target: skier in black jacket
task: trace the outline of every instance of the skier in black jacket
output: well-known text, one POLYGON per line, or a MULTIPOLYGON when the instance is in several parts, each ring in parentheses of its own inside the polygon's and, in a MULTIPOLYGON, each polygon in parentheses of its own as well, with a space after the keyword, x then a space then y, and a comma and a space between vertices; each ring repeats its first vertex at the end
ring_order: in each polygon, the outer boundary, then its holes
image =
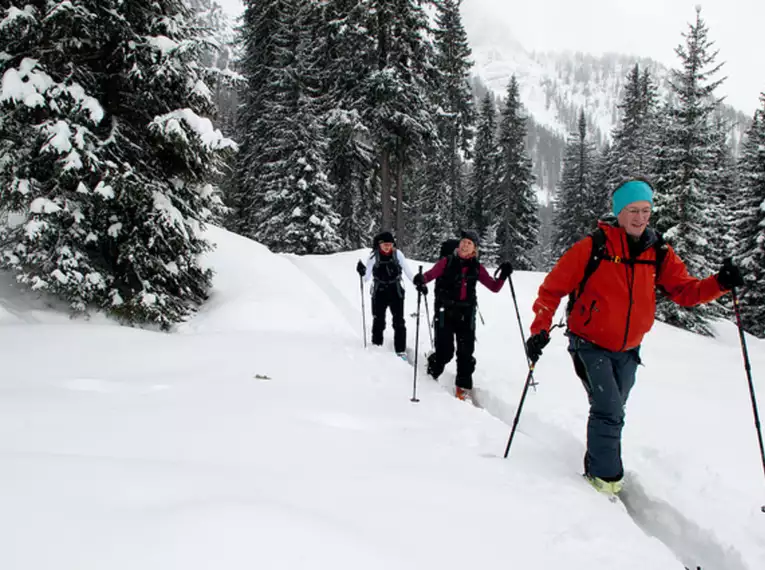
POLYGON ((475 360, 473 356, 475 345, 475 318, 477 306, 476 285, 478 281, 491 291, 499 292, 506 278, 513 272, 510 262, 505 262, 500 265, 498 279, 492 278, 477 258, 477 249, 480 241, 476 232, 463 230, 458 248, 451 254, 441 258, 430 270, 422 275, 416 275, 413 281, 420 291, 429 282, 436 279, 435 304, 435 352, 428 357, 428 373, 436 380, 443 371, 445 366, 454 356, 454 346, 456 337, 457 369, 455 396, 461 400, 472 399, 472 374, 475 368, 475 360))

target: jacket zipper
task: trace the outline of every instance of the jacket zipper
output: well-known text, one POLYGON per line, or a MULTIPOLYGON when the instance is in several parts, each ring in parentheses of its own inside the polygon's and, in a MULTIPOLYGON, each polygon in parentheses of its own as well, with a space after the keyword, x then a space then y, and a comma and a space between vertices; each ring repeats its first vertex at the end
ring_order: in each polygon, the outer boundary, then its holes
MULTIPOLYGON (((630 278, 630 273, 629 269, 631 264, 625 263, 625 268, 629 294, 629 302, 623 344, 619 352, 624 351, 627 343, 633 303, 633 293, 635 273, 634 265, 632 265, 632 270, 631 281, 630 278)), ((628 246, 626 252, 630 252, 628 246)), ((623 249, 625 244, 622 241, 623 249)))

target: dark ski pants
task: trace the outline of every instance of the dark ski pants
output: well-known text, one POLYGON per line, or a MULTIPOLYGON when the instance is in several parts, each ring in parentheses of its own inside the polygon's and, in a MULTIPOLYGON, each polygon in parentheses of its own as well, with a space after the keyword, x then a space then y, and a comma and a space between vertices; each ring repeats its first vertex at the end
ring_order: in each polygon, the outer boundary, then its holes
POLYGON ((587 449, 584 461, 585 472, 607 481, 620 480, 624 474, 621 456, 621 437, 624 424, 626 402, 634 384, 638 364, 640 364, 639 347, 625 352, 610 352, 570 333, 569 351, 573 358, 575 369, 587 392, 590 408, 587 429, 587 449))
POLYGON ((472 389, 472 377, 475 367, 475 360, 473 356, 475 347, 475 306, 453 306, 455 307, 439 308, 434 316, 435 342, 435 352, 428 357, 428 373, 434 378, 438 378, 443 371, 447 363, 454 357, 456 339, 457 368, 456 386, 465 389, 472 389))
POLYGON ((390 309, 392 316, 392 324, 394 331, 394 345, 396 353, 403 353, 406 349, 406 327, 404 315, 404 291, 400 284, 395 283, 388 285, 375 285, 372 297, 372 311, 373 315, 372 332, 372 344, 383 345, 383 332, 386 327, 386 310, 390 309))

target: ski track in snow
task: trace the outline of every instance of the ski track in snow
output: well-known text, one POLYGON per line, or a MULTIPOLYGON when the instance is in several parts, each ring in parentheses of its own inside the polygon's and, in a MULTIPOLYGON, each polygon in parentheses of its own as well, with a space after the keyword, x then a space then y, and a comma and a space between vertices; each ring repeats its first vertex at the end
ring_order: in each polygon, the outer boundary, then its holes
POLYGON ((647 535, 655 537, 673 551, 686 567, 694 570, 699 567, 703 570, 746 570, 747 568, 740 555, 735 549, 725 547, 719 543, 713 533, 699 526, 689 519, 667 502, 651 496, 641 484, 636 474, 628 471, 625 476, 625 488, 620 497, 627 511, 633 520, 647 535))
MULTIPOLYGON (((628 471, 625 475, 625 490, 620 494, 621 506, 634 522, 645 534, 658 540, 670 549, 686 568, 693 570, 748 570, 739 553, 733 548, 722 545, 712 532, 702 528, 666 501, 652 496, 646 490, 635 473, 628 471)), ((585 450, 581 442, 565 430, 542 420, 536 414, 526 411, 521 414, 514 442, 517 446, 518 435, 523 434, 549 450, 551 454, 557 457, 562 468, 573 473, 570 466, 580 464, 585 450)), ((517 404, 511 404, 497 397, 490 391, 475 386, 473 392, 474 404, 507 425, 512 425, 517 409, 517 404)), ((450 390, 454 384, 454 374, 445 373, 437 381, 443 387, 450 390)), ((422 353, 418 359, 418 378, 430 378, 426 372, 426 358, 422 353)), ((408 364, 414 366, 414 349, 407 349, 408 364)), ((508 457, 512 456, 512 449, 508 457)))
MULTIPOLYGON (((651 496, 641 484, 636 474, 626 473, 625 481, 627 490, 623 492, 621 506, 625 512, 645 534, 660 541, 671 550, 686 568, 706 570, 748 570, 740 555, 734 548, 722 546, 713 533, 699 526, 666 501, 651 496)), ((581 442, 567 431, 541 419, 535 414, 527 411, 520 419, 516 435, 525 435, 549 450, 550 454, 558 458, 563 473, 569 472, 573 475, 572 465, 581 465, 584 448, 581 442)), ((348 300, 320 270, 312 265, 312 259, 293 256, 285 256, 324 292, 352 328, 358 329, 360 305, 354 308, 348 300)), ((518 405, 506 402, 488 390, 475 387, 473 391, 474 405, 511 427, 518 405)), ((421 352, 417 359, 417 382, 432 380, 426 371, 426 354, 421 352)), ((454 372, 444 371, 437 383, 443 388, 453 394, 455 376, 454 372)), ((424 313, 420 321, 420 346, 429 346, 428 323, 424 313)), ((415 353, 414 348, 407 348, 407 363, 414 367, 415 353)), ((416 318, 416 313, 407 316, 416 318)), ((370 306, 365 306, 367 313, 370 306)))
MULTIPOLYGON (((284 256, 291 262, 311 280, 320 290, 324 292, 353 330, 358 330, 361 299, 359 299, 359 306, 355 307, 350 304, 342 293, 335 287, 333 283, 322 274, 322 272, 314 267, 310 258, 291 255, 284 256)), ((371 299, 367 298, 365 301, 365 308, 368 312, 371 299)))

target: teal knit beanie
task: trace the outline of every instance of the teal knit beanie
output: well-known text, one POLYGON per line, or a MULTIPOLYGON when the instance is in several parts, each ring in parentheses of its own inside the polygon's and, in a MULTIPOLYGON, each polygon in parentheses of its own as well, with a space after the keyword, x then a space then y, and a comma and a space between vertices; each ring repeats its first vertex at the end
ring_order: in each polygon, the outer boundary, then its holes
POLYGON ((640 180, 631 180, 618 187, 613 194, 612 198, 614 215, 618 216, 622 209, 633 202, 642 201, 648 201, 653 207, 653 189, 648 183, 640 180))

